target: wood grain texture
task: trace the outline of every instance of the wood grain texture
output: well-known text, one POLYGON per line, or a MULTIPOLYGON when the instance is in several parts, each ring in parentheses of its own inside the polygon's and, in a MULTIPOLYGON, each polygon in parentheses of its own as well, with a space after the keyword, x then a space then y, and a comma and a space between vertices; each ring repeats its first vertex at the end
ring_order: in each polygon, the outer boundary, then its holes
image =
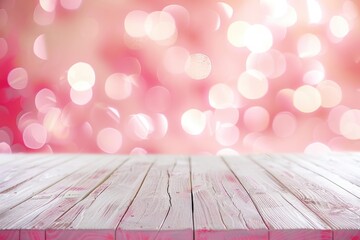
MULTIPOLYGON (((345 179, 337 174, 314 163, 314 162, 313 158, 317 157, 300 154, 294 155, 296 154, 287 154, 283 156, 285 157, 293 162, 293 163, 303 167, 323 177, 344 189, 347 191, 360 199, 360 186, 358 186, 345 179)), ((324 164, 326 164, 325 161, 324 164)))
POLYGON ((115 161, 111 158, 102 157, 101 161, 97 162, 100 158, 97 156, 84 156, 84 161, 88 162, 87 166, 82 168, 66 178, 32 197, 26 201, 1 214, 0 215, 0 227, 7 229, 22 229, 22 231, 27 231, 27 229, 41 229, 39 236, 34 235, 36 240, 41 236, 45 236, 45 228, 54 220, 65 212, 70 208, 78 201, 91 191, 99 182, 112 172, 115 167, 120 164, 119 161, 115 161))
POLYGON ((268 172, 249 159, 247 156, 241 156, 237 157, 225 157, 224 160, 232 170, 240 181, 252 199, 270 231, 269 234, 271 240, 296 239, 311 239, 316 240, 325 239, 332 240, 332 235, 329 226, 322 221, 319 217, 312 212, 298 199, 290 192, 268 172))
POLYGON ((7 190, 0 193, 0 214, 7 210, 23 202, 42 191, 56 183, 74 172, 89 163, 89 161, 80 160, 73 156, 60 155, 59 158, 64 158, 65 162, 62 164, 47 170, 47 171, 42 173, 35 177, 30 180, 23 182, 7 190), (66 158, 70 158, 74 161, 66 162, 66 158))
POLYGON ((124 215, 142 183, 149 169, 153 162, 153 158, 148 156, 133 156, 116 170, 109 178, 100 185, 85 198, 80 201, 68 211, 53 222, 46 231, 46 240, 66 240, 70 238, 75 239, 81 239, 84 235, 84 231, 77 231, 85 228, 93 237, 93 233, 102 233, 95 239, 103 240, 115 238, 115 231, 120 221, 124 215))
POLYGON ((162 240, 169 239, 191 239, 193 234, 192 227, 191 191, 189 162, 187 158, 181 157, 175 157, 163 156, 161 157, 156 157, 156 162, 149 171, 144 182, 134 200, 120 223, 116 233, 117 239, 131 240, 154 239, 162 240))
POLYGON ((262 219, 246 191, 240 184, 233 174, 219 157, 207 157, 191 157, 192 184, 194 212, 195 239, 251 239, 267 239, 268 233, 267 229, 262 219))
POLYGON ((321 156, 306 156, 306 159, 312 163, 333 173, 347 180, 353 184, 359 187, 360 187, 360 167, 356 163, 359 161, 353 161, 355 160, 354 156, 335 156, 331 154, 327 154, 329 155, 321 156), (348 162, 352 162, 351 164, 348 162))
POLYGON ((9 189, 14 187, 50 169, 51 168, 61 164, 66 161, 70 161, 70 157, 62 157, 48 156, 49 155, 39 158, 40 161, 32 160, 13 168, 8 170, 0 175, 0 193, 4 192, 9 189))
MULTIPOLYGON (((310 209, 325 221, 332 229, 345 231, 347 229, 352 230, 356 230, 360 229, 360 200, 356 197, 337 185, 331 182, 325 178, 313 172, 308 170, 285 158, 277 157, 275 158, 268 155, 264 155, 260 156, 254 156, 253 159, 259 164, 267 170, 288 189, 296 196, 310 209)), ((352 240, 356 235, 352 236, 351 233, 348 238, 334 238, 334 240, 352 240)))
POLYGON ((13 240, 143 240, 219 240, 223 239, 250 240, 331 240, 360 240, 360 153, 331 153, 327 155, 313 156, 302 154, 262 154, 230 157, 200 156, 149 155, 141 156, 78 154, 0 154, 0 239, 13 240))

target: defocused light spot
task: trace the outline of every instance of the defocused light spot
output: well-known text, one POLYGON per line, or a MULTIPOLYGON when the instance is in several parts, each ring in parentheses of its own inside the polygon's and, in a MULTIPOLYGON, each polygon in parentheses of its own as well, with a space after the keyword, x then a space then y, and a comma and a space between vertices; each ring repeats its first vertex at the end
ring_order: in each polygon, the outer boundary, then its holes
POLYGON ((316 111, 321 105, 321 96, 319 92, 316 88, 313 87, 308 85, 304 85, 296 89, 293 96, 293 103, 295 108, 302 112, 306 113, 310 113, 316 111))
POLYGON ((244 41, 247 48, 252 52, 259 53, 268 51, 272 46, 273 44, 273 37, 271 32, 266 26, 259 24, 254 24, 256 25, 252 25, 246 30, 245 35, 245 41, 244 41))
POLYGON ((8 153, 6 154, 12 153, 12 152, 11 148, 9 144, 5 142, 0 142, 0 153, 8 153))
POLYGON ((247 70, 247 71, 241 74, 238 80, 237 84, 237 88, 241 95, 248 99, 258 99, 262 97, 267 93, 268 89, 268 81, 264 75, 260 72, 255 70, 247 70))
POLYGON ((56 0, 39 0, 39 3, 42 8, 43 9, 48 12, 53 12, 55 10, 56 4, 56 0))
POLYGON ((314 0, 307 0, 307 6, 309 18, 309 23, 320 23, 320 22, 322 19, 322 10, 320 5, 318 1, 314 0))
POLYGON ((324 79, 325 75, 325 69, 323 65, 320 61, 314 59, 310 59, 305 62, 305 68, 304 70, 306 71, 303 76, 303 82, 306 84, 312 85, 316 85, 318 84, 324 79))
POLYGON ((133 76, 129 76, 121 73, 114 73, 107 78, 105 84, 105 92, 108 97, 115 100, 122 100, 127 98, 131 95, 132 91, 132 87, 134 83, 134 81, 133 76))
POLYGON ((39 149, 44 146, 47 140, 47 132, 46 130, 41 124, 37 123, 32 123, 26 127, 23 132, 23 140, 26 147, 33 149, 39 149))
POLYGON ((154 86, 147 91, 145 97, 145 103, 148 109, 152 111, 153 112, 163 112, 167 110, 171 102, 171 95, 169 91, 169 90, 164 87, 160 86, 154 86))
POLYGON ((240 153, 235 150, 231 148, 224 148, 220 150, 216 153, 216 155, 221 156, 231 156, 240 155, 238 154, 240 153))
POLYGON ((81 5, 82 4, 82 0, 60 0, 60 3, 63 8, 70 10, 74 10, 78 9, 81 5))
POLYGON ((0 38, 0 59, 4 57, 7 54, 8 50, 8 46, 7 42, 4 38, 0 38))
POLYGON ((213 120, 216 123, 230 123, 235 125, 238 122, 239 118, 239 110, 236 108, 227 108, 225 109, 217 109, 214 111, 213 120))
POLYGON ((144 155, 148 153, 145 149, 137 147, 133 149, 132 149, 130 153, 132 155, 144 155))
POLYGON ((240 21, 236 21, 232 23, 231 23, 228 29, 227 34, 227 38, 228 40, 233 46, 238 47, 245 47, 246 45, 245 40, 245 36, 246 32, 250 26, 251 25, 246 22, 240 21))
POLYGON ((295 8, 289 5, 288 4, 285 14, 279 17, 272 19, 272 22, 276 23, 279 26, 286 27, 290 27, 296 24, 298 19, 298 16, 295 8))
POLYGON ((320 142, 315 142, 310 144, 305 148, 304 153, 314 155, 321 155, 326 154, 331 152, 331 149, 326 145, 320 142))
POLYGON ((55 18, 55 11, 51 12, 48 12, 43 9, 40 5, 37 5, 35 8, 33 16, 34 22, 40 25, 45 26, 43 25, 48 25, 52 24, 55 18))
POLYGON ((38 111, 42 113, 44 113, 48 112, 51 108, 55 107, 57 102, 55 94, 50 90, 46 88, 45 88, 43 89, 42 89, 36 94, 35 99, 35 105, 38 111))
POLYGON ((220 145, 225 146, 229 146, 233 145, 238 142, 239 138, 239 130, 235 125, 228 123, 223 123, 225 124, 220 124, 216 129, 215 136, 216 140, 220 145))
POLYGON ((243 120, 246 127, 249 131, 255 132, 259 132, 264 130, 268 127, 269 123, 270 116, 268 112, 265 108, 257 106, 255 106, 247 109, 244 114, 244 118, 243 120))
POLYGON ((360 110, 358 109, 353 109, 346 111, 342 116, 340 122, 340 131, 343 136, 348 139, 353 140, 359 140, 360 138, 360 110))
POLYGON ((212 86, 209 92, 209 103, 213 108, 220 109, 228 108, 233 106, 234 105, 234 101, 235 99, 233 90, 227 85, 222 83, 219 83, 212 86))
POLYGON ((128 130, 136 137, 140 139, 148 139, 149 135, 154 132, 154 128, 152 119, 147 115, 142 113, 138 113, 138 114, 131 115, 128 124, 128 130))
POLYGON ((75 90, 80 91, 84 91, 89 89, 93 87, 95 83, 95 73, 91 65, 87 63, 83 62, 78 62, 71 66, 68 71, 67 75, 67 79, 71 87, 75 90))
POLYGON ((229 19, 233 16, 233 8, 228 4, 224 2, 218 2, 217 5, 221 7, 226 14, 229 19))
POLYGON ((93 92, 91 88, 87 90, 83 91, 76 91, 75 89, 71 88, 70 93, 70 97, 72 101, 72 102, 78 105, 84 105, 88 103, 92 98, 93 94, 93 92))
POLYGON ((0 130, 0 142, 4 142, 10 145, 13 143, 13 134, 11 129, 7 127, 1 127, 0 130))
POLYGON ((23 131, 26 127, 32 123, 36 122, 37 116, 34 112, 20 112, 17 116, 17 126, 20 131, 23 131))
POLYGON ((176 22, 176 25, 179 27, 184 27, 184 28, 188 27, 190 20, 190 15, 187 9, 183 6, 175 4, 171 4, 163 8, 163 11, 169 13, 173 17, 176 22))
POLYGON ((272 78, 276 78, 280 76, 285 72, 286 68, 286 62, 285 58, 282 53, 277 50, 275 50, 271 49, 270 51, 263 53, 250 53, 247 58, 246 63, 246 69, 249 70, 253 69, 261 72, 267 77, 272 78))
POLYGON ((288 7, 287 0, 260 0, 260 6, 261 6, 265 8, 267 14, 271 16, 273 18, 279 18, 285 15, 288 7))
POLYGON ((350 108, 341 105, 333 108, 331 110, 328 115, 327 122, 328 125, 332 132, 333 132, 340 135, 341 133, 340 128, 340 124, 341 118, 345 112, 346 112, 351 109, 350 108))
POLYGON ((41 59, 46 60, 47 58, 47 53, 45 41, 45 37, 44 34, 41 34, 35 39, 33 47, 33 51, 35 55, 41 59))
POLYGON ((332 35, 337 38, 344 38, 349 32, 349 25, 347 21, 344 17, 339 16, 336 16, 332 17, 329 24, 329 28, 332 35))
POLYGON ((124 23, 125 30, 128 35, 135 38, 140 38, 145 36, 146 35, 145 28, 145 22, 147 18, 148 14, 148 13, 139 10, 135 10, 128 13, 125 18, 124 23))
POLYGON ((188 76, 193 79, 198 80, 204 79, 208 77, 210 75, 212 67, 209 57, 204 54, 198 53, 194 54, 191 54, 188 58, 185 65, 185 71, 188 76))
POLYGON ((153 122, 154 128, 153 132, 151 134, 151 138, 155 138, 158 139, 163 138, 166 134, 168 130, 168 121, 165 115, 157 113, 153 118, 153 122))
POLYGON ((308 58, 313 57, 319 54, 322 48, 321 43, 319 39, 316 35, 307 33, 301 36, 297 43, 297 48, 298 54, 300 58, 308 58))
POLYGON ((324 71, 320 70, 311 70, 307 72, 306 72, 303 77, 303 81, 306 85, 307 84, 315 85, 319 83, 324 79, 325 75, 324 71))
POLYGON ((43 120, 43 125, 49 133, 53 131, 58 129, 56 128, 59 128, 60 119, 61 115, 61 110, 58 108, 54 108, 56 107, 52 108, 46 113, 46 114, 43 120))
POLYGON ((97 136, 97 145, 103 152, 108 153, 114 153, 118 152, 122 144, 122 135, 117 129, 111 128, 105 128, 101 130, 100 130, 97 136))
POLYGON ((165 53, 163 58, 163 62, 164 66, 168 72, 175 74, 180 74, 184 72, 185 66, 187 61, 189 57, 189 53, 185 48, 174 46, 176 47, 171 47, 167 49, 165 53))
POLYGON ((7 79, 9 85, 14 89, 19 90, 23 89, 27 86, 28 82, 28 76, 27 71, 23 68, 13 68, 9 73, 7 79))
POLYGON ((170 38, 175 34, 176 34, 176 26, 175 21, 172 16, 168 13, 164 11, 156 11, 151 13, 146 17, 145 24, 145 31, 149 38, 155 41, 162 41, 166 40, 170 38))
POLYGON ((318 89, 321 96, 321 105, 322 107, 331 108, 336 106, 341 103, 342 97, 342 92, 341 88, 336 82, 329 80, 324 80, 318 84, 317 89, 318 89))
POLYGON ((272 127, 275 134, 279 137, 285 138, 293 135, 297 127, 297 122, 296 118, 292 113, 288 112, 279 112, 274 118, 272 123, 272 127))
POLYGON ((181 124, 184 131, 191 135, 197 135, 201 134, 204 130, 206 126, 206 117, 204 113, 197 109, 190 109, 188 110, 182 114, 181 120, 181 124))

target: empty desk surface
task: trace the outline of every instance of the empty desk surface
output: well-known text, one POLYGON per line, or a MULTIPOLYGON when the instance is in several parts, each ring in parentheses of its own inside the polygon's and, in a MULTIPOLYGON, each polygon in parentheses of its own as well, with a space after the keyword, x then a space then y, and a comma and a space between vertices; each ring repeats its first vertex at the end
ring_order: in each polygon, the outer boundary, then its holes
POLYGON ((314 156, 299 154, 264 154, 218 157, 214 156, 140 155, 135 156, 78 154, 28 154, 0 155, 0 240, 38 239, 89 240, 133 239, 146 240, 195 239, 202 240, 206 239, 253 240, 263 239, 280 240, 325 239, 348 240, 360 240, 360 153, 333 153, 328 155, 314 156))

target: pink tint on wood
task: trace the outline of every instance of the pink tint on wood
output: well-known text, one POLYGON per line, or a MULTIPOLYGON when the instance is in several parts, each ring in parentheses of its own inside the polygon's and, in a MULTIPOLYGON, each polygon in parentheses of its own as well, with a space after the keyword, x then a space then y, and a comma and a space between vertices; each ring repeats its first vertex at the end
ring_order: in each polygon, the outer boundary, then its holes
POLYGON ((333 240, 360 240, 360 229, 343 229, 341 230, 334 230, 333 233, 334 237, 333 240))
POLYGON ((271 230, 269 233, 270 240, 310 240, 314 239, 321 240, 332 240, 332 231, 330 230, 324 230, 304 229, 290 229, 286 230, 271 230))
POLYGON ((160 240, 188 240, 192 239, 193 235, 193 233, 192 229, 176 230, 163 230, 159 231, 153 230, 155 231, 149 230, 129 230, 117 229, 116 236, 116 240, 155 240, 153 239, 160 240))
POLYGON ((46 240, 115 240, 115 231, 113 230, 107 230, 103 229, 99 230, 93 229, 62 230, 57 230, 49 229, 51 230, 46 230, 46 240))
POLYGON ((20 232, 20 240, 46 240, 45 234, 45 230, 29 229, 21 229, 20 232))
POLYGON ((238 229, 236 230, 212 230, 200 229, 195 232, 195 239, 198 240, 252 240, 268 240, 268 231, 259 229, 255 230, 238 229))
POLYGON ((0 240, 18 240, 20 239, 20 235, 19 230, 0 230, 0 240))

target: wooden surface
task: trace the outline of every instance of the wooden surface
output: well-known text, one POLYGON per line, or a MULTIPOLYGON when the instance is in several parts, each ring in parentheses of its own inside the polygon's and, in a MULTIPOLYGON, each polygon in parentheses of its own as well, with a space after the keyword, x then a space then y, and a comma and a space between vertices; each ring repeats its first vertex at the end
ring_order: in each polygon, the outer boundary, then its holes
POLYGON ((314 156, 299 154, 264 154, 220 157, 212 156, 183 156, 151 155, 141 156, 74 154, 43 155, 39 154, 0 155, 0 240, 122 240, 178 240, 187 239, 206 240, 266 240, 360 240, 360 153, 333 153, 328 155, 314 156))

